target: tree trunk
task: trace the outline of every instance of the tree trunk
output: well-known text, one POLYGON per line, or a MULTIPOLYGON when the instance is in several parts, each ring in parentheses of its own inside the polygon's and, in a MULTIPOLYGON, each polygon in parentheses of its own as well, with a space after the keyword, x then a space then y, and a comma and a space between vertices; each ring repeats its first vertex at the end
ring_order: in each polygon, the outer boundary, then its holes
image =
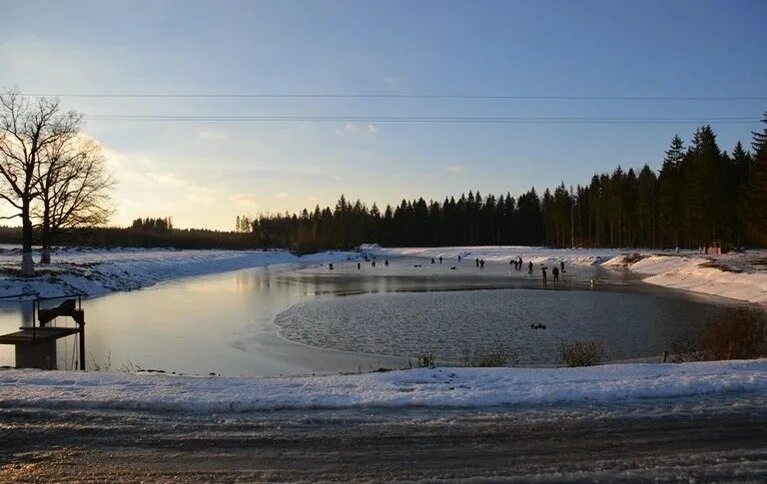
POLYGON ((46 201, 46 205, 44 208, 43 217, 43 221, 41 229, 41 249, 40 264, 51 264, 51 253, 52 237, 48 204, 46 201))
POLYGON ((22 204, 22 257, 21 272, 23 277, 34 277, 34 263, 32 259, 32 250, 33 228, 30 216, 30 204, 29 200, 24 200, 22 204))

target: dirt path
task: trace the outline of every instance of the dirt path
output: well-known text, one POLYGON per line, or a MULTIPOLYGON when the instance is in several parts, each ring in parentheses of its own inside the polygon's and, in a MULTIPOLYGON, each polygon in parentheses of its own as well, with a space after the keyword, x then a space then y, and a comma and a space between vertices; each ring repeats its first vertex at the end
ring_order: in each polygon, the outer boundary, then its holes
POLYGON ((279 412, 255 415, 182 416, 150 413, 122 413, 93 411, 55 412, 26 409, 0 409, 0 480, 47 481, 60 480, 149 481, 318 480, 405 480, 478 478, 482 480, 626 480, 633 481, 686 479, 760 481, 767 473, 767 413, 762 396, 748 402, 740 401, 725 411, 710 412, 693 401, 683 404, 663 402, 656 407, 646 402, 636 409, 629 406, 490 411, 412 410, 396 413, 380 410, 279 412))

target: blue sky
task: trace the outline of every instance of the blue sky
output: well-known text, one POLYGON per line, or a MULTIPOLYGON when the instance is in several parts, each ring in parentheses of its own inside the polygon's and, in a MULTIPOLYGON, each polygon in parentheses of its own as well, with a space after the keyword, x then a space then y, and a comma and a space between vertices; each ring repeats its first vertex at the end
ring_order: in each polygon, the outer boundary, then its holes
MULTIPOLYGON (((0 86, 17 85, 23 92, 65 94, 124 93, 429 94, 670 97, 767 96, 767 64, 763 48, 767 43, 767 1, 543 1, 467 2, 392 1, 218 2, 160 1, 87 2, 70 0, 66 2, 0 1, 0 86)), ((441 198, 474 189, 484 193, 518 193, 527 188, 587 182, 593 172, 647 164, 657 168, 673 134, 689 139, 695 124, 547 125, 492 124, 280 123, 122 121, 91 119, 85 132, 102 143, 120 183, 115 195, 120 210, 113 222, 124 225, 137 216, 173 216, 178 226, 233 227, 234 216, 332 205, 340 193, 383 205, 418 196, 441 198)), ((658 101, 359 99, 116 99, 63 97, 64 104, 94 116, 107 114, 247 116, 454 116, 679 118, 758 117, 767 109, 767 101, 658 101)), ((713 124, 723 148, 730 149, 739 138, 746 142, 757 125, 713 124)))

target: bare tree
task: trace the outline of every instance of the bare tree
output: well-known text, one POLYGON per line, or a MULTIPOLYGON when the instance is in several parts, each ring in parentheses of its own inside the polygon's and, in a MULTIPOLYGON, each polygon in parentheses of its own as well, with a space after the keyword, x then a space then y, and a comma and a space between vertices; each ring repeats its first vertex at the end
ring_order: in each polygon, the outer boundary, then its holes
POLYGON ((114 211, 110 191, 116 183, 106 169, 106 161, 98 143, 81 135, 70 139, 63 138, 49 145, 44 152, 43 162, 38 163, 37 190, 39 194, 32 214, 39 220, 40 242, 42 247, 40 264, 50 263, 50 249, 54 242, 65 232, 76 228, 98 226, 106 223, 114 211))
POLYGON ((21 95, 17 90, 8 90, 0 94, 0 199, 8 204, 15 213, 1 218, 7 219, 20 217, 22 224, 22 274, 27 277, 34 275, 34 265, 32 259, 33 227, 31 213, 33 201, 39 195, 37 179, 39 175, 39 165, 42 161, 42 155, 48 147, 65 139, 71 139, 76 135, 82 124, 82 115, 74 111, 62 112, 58 99, 42 98, 30 100, 21 95))

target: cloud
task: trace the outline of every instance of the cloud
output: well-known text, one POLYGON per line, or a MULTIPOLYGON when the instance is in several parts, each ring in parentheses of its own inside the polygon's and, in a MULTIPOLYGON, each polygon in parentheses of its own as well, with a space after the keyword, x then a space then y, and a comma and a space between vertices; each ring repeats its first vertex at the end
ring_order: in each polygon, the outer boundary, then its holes
POLYGON ((448 173, 457 174, 464 172, 465 168, 463 165, 454 165, 447 167, 446 170, 448 173))
POLYGON ((198 129, 196 133, 197 138, 205 141, 209 141, 222 142, 229 141, 229 137, 225 132, 210 129, 206 129, 198 129))
POLYGON ((337 135, 347 134, 362 135, 375 135, 380 131, 376 124, 370 123, 345 122, 343 129, 337 128, 334 130, 337 135))
POLYGON ((175 187, 185 187, 191 185, 189 181, 179 176, 174 173, 166 173, 150 172, 145 175, 156 183, 162 185, 170 186, 175 187))
POLYGON ((252 205, 258 203, 258 198, 255 194, 249 193, 239 193, 229 197, 229 200, 242 205, 252 205))

